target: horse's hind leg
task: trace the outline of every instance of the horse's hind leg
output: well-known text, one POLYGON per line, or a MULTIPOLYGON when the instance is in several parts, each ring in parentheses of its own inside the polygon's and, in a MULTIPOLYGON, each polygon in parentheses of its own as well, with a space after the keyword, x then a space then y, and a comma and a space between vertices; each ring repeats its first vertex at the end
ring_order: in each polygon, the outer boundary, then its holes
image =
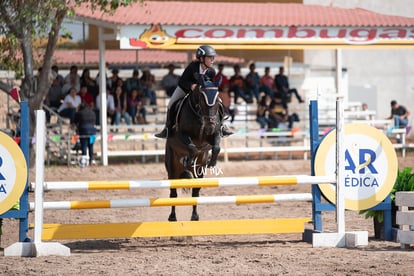
MULTIPOLYGON (((175 206, 172 206, 171 208, 171 212, 169 216, 168 221, 177 221, 175 209, 175 206)), ((177 189, 170 189, 170 198, 177 198, 177 189)))
MULTIPOLYGON (((199 217, 197 211, 197 205, 193 205, 193 209, 191 219, 193 221, 198 221, 199 219, 199 217)), ((192 197, 199 197, 200 188, 193 188, 192 191, 192 197)))

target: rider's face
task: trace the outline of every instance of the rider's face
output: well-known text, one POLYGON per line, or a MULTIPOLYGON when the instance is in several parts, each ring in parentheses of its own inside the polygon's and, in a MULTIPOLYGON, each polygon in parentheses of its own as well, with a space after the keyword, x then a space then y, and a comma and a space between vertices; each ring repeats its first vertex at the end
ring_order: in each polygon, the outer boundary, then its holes
POLYGON ((213 56, 205 56, 204 58, 204 62, 207 67, 211 67, 213 66, 215 57, 213 56))

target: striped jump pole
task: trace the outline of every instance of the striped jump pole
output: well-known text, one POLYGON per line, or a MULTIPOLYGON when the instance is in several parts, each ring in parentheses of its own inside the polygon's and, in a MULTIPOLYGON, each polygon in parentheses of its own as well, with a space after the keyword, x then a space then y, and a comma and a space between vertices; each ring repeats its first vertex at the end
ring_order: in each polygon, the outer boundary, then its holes
MULTIPOLYGON (((71 182, 66 181, 56 182, 44 182, 44 190, 127 190, 141 188, 211 188, 224 187, 247 186, 264 186, 287 185, 313 184, 328 183, 336 183, 335 175, 328 176, 288 175, 286 176, 270 176, 248 177, 231 177, 213 178, 191 179, 152 180, 113 181, 75 181, 71 182)), ((34 183, 31 183, 31 188, 34 189, 34 183)))
MULTIPOLYGON (((125 199, 102 200, 88 201, 68 201, 46 202, 43 203, 43 210, 60 210, 83 209, 115 208, 144 207, 182 206, 204 205, 215 204, 234 204, 238 205, 243 204, 266 203, 275 203, 285 201, 312 201, 312 193, 299 193, 297 194, 284 194, 262 195, 227 196, 194 197, 180 198, 159 198, 125 199)), ((34 203, 30 203, 30 209, 34 211, 34 203)))

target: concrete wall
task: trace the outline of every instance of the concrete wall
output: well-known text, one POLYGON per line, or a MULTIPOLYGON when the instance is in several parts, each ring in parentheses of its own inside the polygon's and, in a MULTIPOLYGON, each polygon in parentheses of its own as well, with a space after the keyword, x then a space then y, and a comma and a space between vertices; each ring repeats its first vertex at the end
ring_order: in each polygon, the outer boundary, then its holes
MULTIPOLYGON (((394 99, 414 113, 414 49, 398 49, 392 50, 386 49, 382 50, 342 50, 343 64, 348 70, 349 96, 351 100, 365 99, 373 110, 376 105, 377 118, 381 119, 390 115, 390 101, 394 99), (367 95, 360 95, 366 91, 367 95)), ((413 1, 408 0, 304 0, 304 4, 330 5, 345 8, 361 8, 384 14, 410 17, 414 17, 412 6, 413 1)), ((327 50, 306 50, 305 55, 304 62, 313 66, 335 66, 335 52, 327 50)), ((413 125, 414 116, 412 115, 410 119, 410 125, 413 125)))

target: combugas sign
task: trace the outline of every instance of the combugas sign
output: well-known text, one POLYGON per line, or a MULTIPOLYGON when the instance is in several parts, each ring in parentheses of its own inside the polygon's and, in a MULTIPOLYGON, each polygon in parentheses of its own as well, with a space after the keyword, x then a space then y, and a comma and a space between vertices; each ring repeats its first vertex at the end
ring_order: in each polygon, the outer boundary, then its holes
POLYGON ((27 167, 25 158, 20 148, 14 140, 4 133, 0 131, 0 214, 4 213, 13 207, 20 198, 26 185, 27 179, 27 167))
MULTIPOLYGON (((343 160, 344 178, 340 183, 344 192, 345 202, 345 208, 352 210, 361 210, 368 209, 376 205, 385 199, 392 189, 398 172, 398 162, 395 150, 392 144, 383 132, 373 127, 362 124, 347 124, 344 129, 345 131, 343 148, 345 151, 345 160, 343 160)), ((331 175, 336 173, 336 131, 331 131, 323 140, 317 150, 315 157, 315 174, 319 176, 326 175, 331 175)), ((330 202, 335 203, 336 199, 336 187, 332 184, 319 184, 322 193, 330 202)))

